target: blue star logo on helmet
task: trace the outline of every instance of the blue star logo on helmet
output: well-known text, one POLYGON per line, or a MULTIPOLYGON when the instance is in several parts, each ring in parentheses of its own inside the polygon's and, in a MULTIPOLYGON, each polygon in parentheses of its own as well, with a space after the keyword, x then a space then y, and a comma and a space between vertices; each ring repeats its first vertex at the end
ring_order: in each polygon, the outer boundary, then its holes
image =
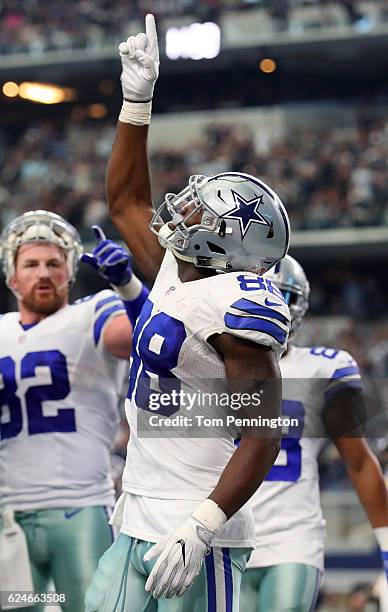
POLYGON ((249 228, 252 223, 257 223, 261 225, 267 225, 270 229, 271 225, 263 216, 259 211, 259 208, 262 202, 263 195, 256 196, 250 200, 245 200, 245 198, 233 190, 231 190, 236 206, 233 210, 223 215, 224 218, 236 219, 239 221, 242 238, 244 238, 249 228))

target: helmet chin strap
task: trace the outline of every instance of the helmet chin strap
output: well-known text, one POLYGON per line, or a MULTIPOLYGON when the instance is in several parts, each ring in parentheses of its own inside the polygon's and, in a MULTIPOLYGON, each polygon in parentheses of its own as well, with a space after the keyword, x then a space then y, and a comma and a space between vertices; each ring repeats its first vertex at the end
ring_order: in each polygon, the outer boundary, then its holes
POLYGON ((168 247, 168 249, 174 254, 176 258, 182 261, 194 264, 198 268, 212 269, 219 273, 223 273, 227 272, 227 262, 223 260, 211 258, 212 266, 202 266, 198 265, 198 259, 202 258, 199 256, 191 257, 183 255, 172 248, 168 247), (218 266, 218 269, 214 268, 214 266, 218 266))
POLYGON ((195 264, 196 258, 197 257, 192 257, 186 256, 180 253, 174 249, 169 247, 168 246, 168 250, 169 250, 173 253, 176 258, 182 261, 195 264))
POLYGON ((201 256, 196 256, 192 257, 182 254, 173 248, 167 239, 173 234, 175 230, 171 230, 166 222, 160 229, 158 234, 159 240, 162 246, 167 249, 171 251, 175 256, 178 259, 185 262, 194 264, 196 267, 201 268, 201 267, 205 268, 212 269, 219 273, 223 273, 227 272, 229 267, 228 264, 230 262, 225 262, 225 260, 212 258, 205 258, 211 260, 212 266, 202 266, 198 265, 198 259, 201 259, 201 256))

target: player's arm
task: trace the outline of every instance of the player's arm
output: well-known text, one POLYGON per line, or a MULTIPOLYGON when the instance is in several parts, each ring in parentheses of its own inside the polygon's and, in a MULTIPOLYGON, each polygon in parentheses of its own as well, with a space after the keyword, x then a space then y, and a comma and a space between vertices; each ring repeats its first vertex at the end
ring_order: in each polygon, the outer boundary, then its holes
POLYGON ((154 211, 152 203, 147 143, 148 125, 150 121, 152 96, 159 69, 159 56, 156 29, 153 15, 146 15, 146 32, 130 38, 119 46, 122 63, 122 74, 121 78, 124 100, 117 127, 116 135, 107 169, 106 184, 107 196, 110 215, 132 253, 139 268, 147 279, 154 280, 158 272, 164 253, 156 236, 148 229, 154 211))
POLYGON ((370 449, 365 439, 361 438, 337 438, 333 440, 346 466, 347 471, 356 492, 367 514, 372 527, 376 528, 383 527, 388 527, 388 496, 383 474, 377 459, 370 449))
MULTIPOLYGON (((169 598, 175 595, 181 596, 189 589, 200 570, 205 556, 208 551, 216 534, 228 519, 244 505, 260 485, 275 460, 280 448, 279 439, 274 433, 271 437, 258 437, 257 432, 249 432, 241 441, 224 470, 216 487, 207 499, 199 505, 188 520, 165 539, 153 546, 144 557, 144 562, 159 556, 146 583, 146 590, 152 592, 155 598, 164 597, 169 598)), ((253 393, 265 389, 265 383, 276 382, 276 391, 269 388, 265 405, 265 415, 271 418, 280 416, 281 407, 281 390, 279 369, 274 352, 252 342, 234 337, 227 333, 223 333, 210 339, 211 344, 223 358, 229 385, 230 392, 253 393)), ((245 415, 253 412, 248 409, 245 415)))
POLYGON ((106 325, 103 334, 103 341, 105 349, 114 356, 120 359, 129 359, 132 337, 132 327, 126 315, 125 314, 116 316, 109 321, 106 325))
MULTIPOLYGON (((118 311, 117 315, 112 318, 105 324, 102 339, 106 350, 117 358, 128 359, 130 354, 132 334, 137 318, 148 295, 148 290, 133 272, 128 251, 120 245, 111 240, 107 239, 103 231, 99 226, 95 225, 93 229, 97 242, 96 246, 91 253, 83 253, 81 260, 92 267, 105 280, 109 282, 120 300, 115 301, 120 303, 111 303, 112 311, 118 311), (121 314, 124 306, 127 316, 121 314)), ((112 298, 108 298, 108 312, 112 298)))
POLYGON ((360 501, 366 512, 381 549, 388 579, 388 497, 387 490, 383 475, 377 459, 370 449, 365 439, 361 437, 362 432, 360 426, 365 420, 365 404, 362 391, 350 388, 345 388, 334 395, 327 404, 324 413, 324 420, 328 433, 336 446, 346 466, 347 472, 360 501))
POLYGON ((360 438, 336 438, 334 442, 346 466, 349 477, 362 505, 363 505, 380 547, 386 575, 388 581, 388 493, 380 465, 364 439, 360 438))
MULTIPOLYGON (((94 232, 97 244, 91 253, 84 253, 81 258, 82 261, 92 267, 105 280, 109 282, 122 301, 132 327, 135 327, 136 321, 147 298, 149 293, 148 289, 133 272, 128 251, 120 245, 109 239, 107 239, 101 227, 95 224, 92 228, 94 232)), ((112 332, 114 338, 116 333, 112 332)), ((108 350, 113 351, 107 346, 108 350)), ((110 346, 110 340, 107 340, 110 346)))
MULTIPOLYGON (((242 414, 241 416, 277 418, 281 415, 281 379, 278 363, 274 351, 250 341, 235 337, 228 333, 224 333, 212 338, 210 342, 223 359, 230 390, 235 393, 260 393, 267 380, 270 384, 264 391, 260 406, 248 411, 248 415, 242 414)), ((251 430, 242 435, 240 444, 226 466, 216 487, 209 498, 214 501, 225 514, 228 519, 247 502, 261 484, 272 466, 279 452, 280 446, 280 436, 269 437, 268 431, 266 437, 258 437, 258 430, 251 430)))

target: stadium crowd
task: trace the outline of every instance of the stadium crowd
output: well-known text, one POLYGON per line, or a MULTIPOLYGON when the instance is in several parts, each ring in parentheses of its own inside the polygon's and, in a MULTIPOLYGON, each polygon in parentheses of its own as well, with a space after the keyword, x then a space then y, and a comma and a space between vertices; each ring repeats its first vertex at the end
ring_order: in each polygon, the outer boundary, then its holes
MULTIPOLYGON (((338 128, 322 131, 297 131, 288 133, 285 138, 269 146, 265 151, 258 147, 253 134, 240 126, 217 125, 206 128, 200 138, 183 149, 160 148, 152 152, 153 187, 154 202, 160 202, 165 193, 182 189, 190 174, 211 174, 236 168, 260 177, 275 187, 287 206, 293 230, 382 225, 388 223, 388 122, 376 121, 365 127, 338 128)), ((38 206, 61 214, 78 227, 83 237, 87 237, 91 223, 101 223, 115 238, 117 234, 107 219, 104 190, 104 177, 107 159, 113 139, 113 123, 68 121, 62 124, 47 120, 27 127, 17 138, 12 130, 0 140, 0 225, 4 226, 15 215, 38 206)), ((362 308, 351 299, 354 308, 362 308)))
MULTIPOLYGON (((287 30, 290 26, 290 13, 293 7, 306 4, 301 0, 242 0, 202 0, 198 3, 194 0, 133 0, 129 2, 122 0, 116 0, 112 3, 105 0, 59 0, 55 2, 42 3, 37 0, 0 0, 0 54, 26 53, 36 55, 52 50, 95 48, 113 45, 126 36, 130 22, 136 19, 142 20, 147 12, 153 12, 158 18, 177 17, 188 14, 201 21, 217 21, 224 11, 264 7, 272 20, 274 31, 287 30)), ((363 17, 356 5, 356 0, 332 0, 343 8, 346 22, 353 24, 363 17)), ((333 25, 327 10, 327 0, 319 0, 322 7, 322 25, 333 25)), ((385 14, 382 8, 382 19, 385 14)))

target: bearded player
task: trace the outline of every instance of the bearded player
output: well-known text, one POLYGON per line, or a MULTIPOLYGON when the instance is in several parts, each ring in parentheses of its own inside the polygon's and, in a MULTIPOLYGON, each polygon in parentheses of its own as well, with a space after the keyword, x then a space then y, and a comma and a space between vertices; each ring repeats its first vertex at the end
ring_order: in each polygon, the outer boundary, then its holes
MULTIPOLYGON (((161 430, 149 438, 141 428, 152 413, 150 398, 160 392, 183 390, 186 394, 212 390, 218 396, 231 390, 261 391, 268 381, 280 382, 277 359, 284 349, 288 334, 289 314, 281 293, 260 276, 288 251, 289 231, 287 215, 277 195, 259 179, 240 173, 224 173, 213 177, 193 176, 182 193, 168 195, 155 214, 152 204, 146 146, 152 94, 159 68, 158 49, 154 17, 146 16, 146 32, 130 38, 120 46, 124 100, 107 174, 107 191, 111 215, 144 275, 155 283, 136 324, 133 341, 129 388, 126 409, 131 431, 121 496, 112 519, 120 528, 120 536, 103 557, 86 596, 86 608, 90 612, 126 609, 136 612, 236 612, 239 608, 239 583, 252 545, 253 527, 251 510, 243 506, 264 479, 278 452, 277 432, 268 437, 257 437, 247 430, 238 449, 234 449, 232 428, 222 427, 219 437, 207 437, 205 428, 194 438, 187 429, 170 437, 161 430)), ((263 402, 270 416, 279 416, 280 391, 279 385, 263 402)), ((158 413, 162 418, 184 414, 183 406, 171 402, 163 405, 158 413)), ((221 406, 201 406, 202 415, 222 417, 226 410, 221 406)))
POLYGON ((289 438, 283 438, 279 456, 260 489, 252 499, 256 524, 255 547, 243 577, 241 595, 241 608, 250 612, 306 612, 313 610, 323 572, 325 527, 320 502, 318 471, 318 455, 325 441, 319 432, 326 430, 332 438, 344 462, 355 490, 367 514, 380 546, 387 571, 388 551, 388 500, 383 476, 377 461, 363 438, 349 435, 354 420, 352 412, 362 403, 360 374, 356 363, 350 355, 344 351, 322 347, 297 347, 293 341, 308 307, 309 284, 302 268, 294 258, 287 256, 265 275, 280 288, 289 306, 292 321, 289 345, 280 362, 283 381, 283 413, 299 418, 300 428, 291 432, 289 438))
MULTIPOLYGON (((110 451, 119 418, 117 406, 126 371, 132 331, 122 302, 114 291, 106 290, 69 305, 69 288, 75 278, 82 249, 78 232, 60 216, 44 211, 31 211, 11 222, 4 230, 0 238, 2 266, 9 287, 17 298, 18 310, 0 317, 0 546, 0 559, 14 559, 0 570, 1 591, 10 591, 13 584, 26 591, 23 580, 32 579, 37 596, 35 610, 40 612, 39 594, 46 591, 51 578, 58 593, 63 591, 65 598, 61 603, 63 611, 76 612, 82 611, 85 591, 100 557, 112 542, 112 530, 108 523, 108 513, 115 500, 110 468, 110 451), (25 546, 18 550, 12 544, 20 535, 25 546)), ((93 255, 83 255, 106 279, 128 291, 132 281, 128 253, 106 239, 99 228, 95 228, 99 243, 93 255)))

